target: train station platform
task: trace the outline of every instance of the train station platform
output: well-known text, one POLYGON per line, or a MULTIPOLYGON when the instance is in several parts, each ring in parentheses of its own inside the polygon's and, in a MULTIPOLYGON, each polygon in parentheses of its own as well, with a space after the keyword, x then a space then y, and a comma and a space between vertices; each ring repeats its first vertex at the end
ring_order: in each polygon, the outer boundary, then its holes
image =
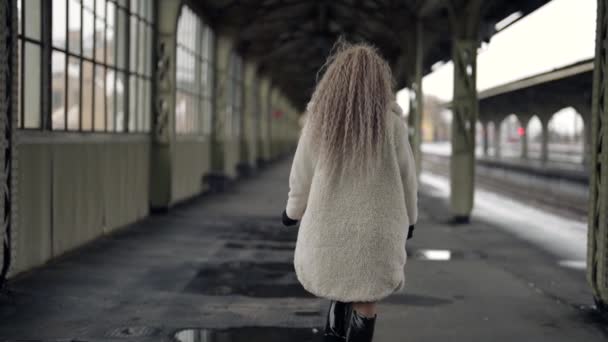
MULTIPOLYGON (((165 214, 154 215, 14 279, 8 284, 11 291, 0 299, 0 340, 71 341, 294 341, 320 341, 327 302, 307 294, 299 285, 291 267, 297 228, 282 228, 279 217, 286 199, 290 161, 286 159, 271 165, 261 172, 239 182, 223 193, 203 196, 176 207, 165 214)), ((415 236, 407 245, 409 259, 406 269, 406 288, 380 303, 375 341, 510 341, 606 341, 608 330, 592 309, 592 296, 583 270, 573 261, 564 260, 555 249, 543 248, 517 231, 530 231, 541 225, 558 225, 553 222, 531 222, 539 218, 526 212, 512 212, 510 216, 529 215, 512 221, 496 222, 475 211, 470 225, 449 225, 446 199, 439 177, 423 174, 420 205, 420 219, 415 236), (519 226, 508 230, 504 224, 519 226)), ((546 227, 543 237, 549 241, 575 239, 550 227, 546 227)), ((578 231, 576 236, 585 236, 585 231, 578 231)))

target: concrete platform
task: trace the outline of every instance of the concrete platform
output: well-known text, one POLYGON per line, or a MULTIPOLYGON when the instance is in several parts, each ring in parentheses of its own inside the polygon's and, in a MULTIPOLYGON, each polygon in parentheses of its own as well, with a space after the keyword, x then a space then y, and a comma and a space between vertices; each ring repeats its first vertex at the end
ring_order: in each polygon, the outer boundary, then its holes
MULTIPOLYGON (((19 276, 10 283, 11 293, 0 298, 0 340, 71 341, 276 341, 318 341, 327 302, 310 296, 298 284, 291 264, 297 230, 282 228, 279 218, 285 202, 290 161, 286 160, 271 166, 261 173, 239 183, 226 193, 202 197, 175 208, 167 214, 153 216, 116 234, 104 238, 30 273, 19 276)), ((376 341, 553 341, 606 341, 608 333, 606 326, 593 311, 591 296, 582 271, 559 266, 553 256, 489 224, 477 221, 465 226, 449 226, 444 200, 425 187, 421 196, 421 219, 414 238, 408 245, 410 260, 406 268, 407 284, 405 290, 386 299, 379 307, 376 341)))

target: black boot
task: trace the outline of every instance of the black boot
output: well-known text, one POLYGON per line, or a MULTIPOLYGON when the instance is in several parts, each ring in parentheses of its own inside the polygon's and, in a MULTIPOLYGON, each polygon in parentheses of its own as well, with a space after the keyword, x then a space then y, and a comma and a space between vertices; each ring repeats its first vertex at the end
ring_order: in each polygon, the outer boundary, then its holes
POLYGON ((352 310, 349 326, 347 329, 347 333, 346 342, 371 342, 373 338, 374 328, 376 319, 375 315, 371 318, 361 315, 354 310, 352 310))
POLYGON ((331 301, 327 316, 327 319, 324 336, 324 342, 342 342, 346 341, 346 331, 352 306, 350 303, 345 303, 337 301, 331 301))

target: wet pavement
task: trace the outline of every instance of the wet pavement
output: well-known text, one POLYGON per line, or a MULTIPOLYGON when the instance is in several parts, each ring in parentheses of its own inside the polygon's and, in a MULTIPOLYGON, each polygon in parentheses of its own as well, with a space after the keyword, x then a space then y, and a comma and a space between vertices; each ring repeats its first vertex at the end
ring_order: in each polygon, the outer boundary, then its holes
MULTIPOLYGON (((0 298, 0 341, 120 341, 227 342, 320 341, 327 301, 310 296, 298 283, 293 270, 292 261, 297 229, 281 227, 279 216, 284 206, 290 163, 286 160, 273 165, 253 177, 240 181, 226 193, 203 196, 175 208, 165 215, 156 215, 13 280, 10 285, 11 293, 0 298)), ((420 219, 414 238, 408 245, 405 289, 380 303, 375 341, 597 341, 608 340, 606 325, 593 310, 590 291, 580 269, 561 264, 555 257, 498 228, 477 220, 466 226, 449 226, 445 201, 433 195, 434 190, 423 186, 420 219)))

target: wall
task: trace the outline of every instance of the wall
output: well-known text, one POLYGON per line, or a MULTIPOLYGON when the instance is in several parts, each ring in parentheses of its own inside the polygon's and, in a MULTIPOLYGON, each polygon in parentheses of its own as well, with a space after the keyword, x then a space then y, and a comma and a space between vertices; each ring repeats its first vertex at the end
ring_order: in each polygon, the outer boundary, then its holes
POLYGON ((174 148, 174 154, 172 166, 172 202, 175 203, 199 194, 209 189, 204 182, 203 177, 210 171, 211 145, 210 138, 206 137, 179 137, 175 143, 174 148))
POLYGON ((18 146, 18 168, 16 176, 19 187, 17 225, 17 256, 13 270, 14 274, 41 264, 100 236, 149 215, 149 167, 150 144, 148 136, 95 135, 75 137, 54 133, 55 137, 26 137, 18 146))

